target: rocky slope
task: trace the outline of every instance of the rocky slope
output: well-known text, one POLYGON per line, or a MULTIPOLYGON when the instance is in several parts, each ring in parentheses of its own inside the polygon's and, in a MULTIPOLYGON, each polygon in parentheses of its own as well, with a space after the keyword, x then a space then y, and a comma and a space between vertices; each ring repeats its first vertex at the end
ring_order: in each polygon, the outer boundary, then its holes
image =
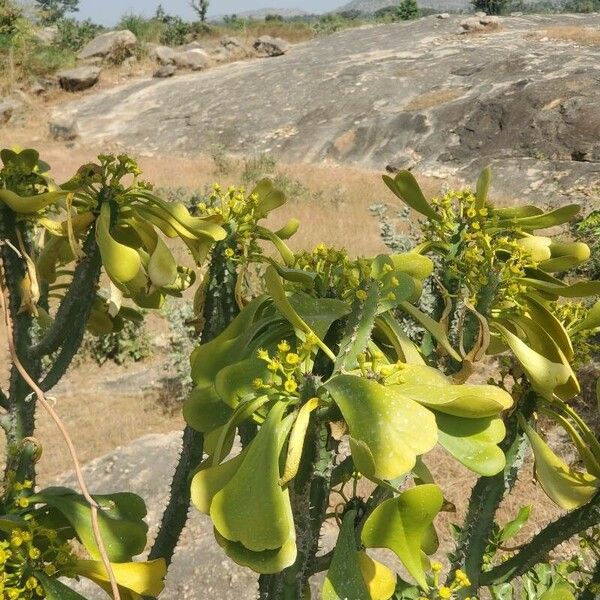
POLYGON ((266 60, 237 63, 164 81, 142 80, 72 102, 58 110, 59 116, 72 115, 77 120, 82 141, 102 147, 112 143, 139 153, 199 153, 217 146, 239 154, 271 152, 282 160, 315 162, 332 161, 373 168, 408 167, 425 173, 471 180, 483 165, 493 164, 497 195, 564 202, 568 198, 587 196, 600 180, 600 105, 597 100, 600 80, 599 46, 554 41, 544 31, 557 26, 570 26, 576 39, 580 27, 599 27, 600 16, 549 16, 505 17, 497 30, 483 34, 460 34, 460 18, 424 18, 417 21, 348 31, 296 46, 286 55, 266 60))

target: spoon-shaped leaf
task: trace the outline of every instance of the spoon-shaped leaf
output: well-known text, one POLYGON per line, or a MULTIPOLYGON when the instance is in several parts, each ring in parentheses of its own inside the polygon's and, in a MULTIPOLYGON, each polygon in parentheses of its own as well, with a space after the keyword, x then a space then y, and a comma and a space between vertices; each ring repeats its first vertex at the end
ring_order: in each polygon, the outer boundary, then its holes
POLYGON ((548 497, 564 510, 572 510, 588 502, 595 493, 600 485, 600 480, 586 473, 578 472, 574 470, 557 456, 532 427, 528 425, 524 419, 520 419, 521 425, 525 431, 532 446, 535 458, 535 472, 538 480, 548 497))
POLYGON ((265 422, 248 448, 245 458, 230 481, 214 496, 210 509, 210 515, 216 529, 225 539, 240 543, 246 548, 254 551, 273 550, 281 547, 293 536, 294 525, 288 490, 281 487, 278 482, 280 477, 279 467, 281 450, 292 422, 283 419, 286 403, 279 402, 272 407, 265 422))
POLYGON ((481 172, 476 185, 476 197, 475 208, 480 209, 484 207, 486 203, 491 182, 492 177, 491 170, 490 166, 486 166, 481 172))
POLYGON ((224 403, 221 398, 216 392, 213 386, 207 386, 203 387, 195 387, 187 398, 185 399, 183 407, 183 416, 187 424, 196 430, 202 432, 209 432, 225 424, 231 416, 232 412, 231 407, 224 403))
POLYGON ((387 548, 393 551, 422 588, 428 590, 428 585, 424 574, 421 548, 424 537, 443 504, 443 496, 439 487, 433 484, 424 484, 408 490, 396 497, 385 501, 375 509, 367 519, 364 525, 361 536, 363 544, 369 548, 387 548))
POLYGON ((437 442, 437 428, 434 416, 430 411, 394 390, 389 389, 374 381, 351 375, 339 375, 329 380, 324 386, 339 407, 350 431, 350 444, 356 468, 367 477, 378 479, 391 480, 408 472, 414 467, 417 456, 431 450, 437 442))
POLYGON ((500 472, 505 467, 505 457, 498 445, 505 437, 506 431, 502 419, 498 418, 466 419, 439 413, 435 415, 438 427, 438 438, 440 445, 464 465, 471 470, 483 476, 491 476, 500 472))
POLYGON ((394 179, 384 174, 383 180, 388 187, 396 196, 402 200, 409 206, 421 214, 436 221, 441 221, 441 217, 431 206, 427 201, 416 180, 410 171, 405 170, 398 173, 394 179))

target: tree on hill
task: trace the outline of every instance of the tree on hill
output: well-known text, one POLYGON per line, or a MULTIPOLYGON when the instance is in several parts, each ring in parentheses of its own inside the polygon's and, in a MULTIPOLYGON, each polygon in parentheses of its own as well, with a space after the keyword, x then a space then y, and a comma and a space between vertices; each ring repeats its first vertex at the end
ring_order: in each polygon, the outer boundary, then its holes
POLYGON ((37 7, 39 10, 43 20, 46 23, 53 23, 62 18, 68 13, 79 11, 79 0, 36 0, 37 7))
POLYGON ((419 15, 419 9, 416 0, 401 0, 399 4, 390 6, 377 10, 374 14, 377 19, 394 22, 401 20, 409 20, 417 18, 419 15))
POLYGON ((472 0, 472 4, 474 8, 478 11, 482 11, 489 15, 498 15, 506 13, 509 8, 512 4, 511 0, 472 0))
POLYGON ((209 6, 209 0, 191 0, 190 3, 191 6, 198 15, 201 22, 206 22, 207 17, 207 13, 209 6))

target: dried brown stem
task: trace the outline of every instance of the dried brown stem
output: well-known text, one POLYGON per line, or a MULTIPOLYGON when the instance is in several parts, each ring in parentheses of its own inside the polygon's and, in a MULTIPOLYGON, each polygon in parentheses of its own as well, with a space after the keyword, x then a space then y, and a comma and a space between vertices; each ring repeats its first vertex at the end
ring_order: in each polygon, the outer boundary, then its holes
POLYGON ((98 512, 99 506, 91 495, 84 479, 81 466, 76 450, 69 434, 62 420, 47 399, 44 393, 23 366, 17 354, 14 341, 12 320, 6 299, 4 287, 0 281, 0 307, 3 313, 6 327, 8 348, 13 363, 24 380, 36 395, 38 401, 53 420, 67 445, 73 464, 77 480, 83 496, 90 506, 92 527, 95 540, 104 566, 110 581, 111 589, 114 600, 121 600, 117 582, 99 529, 98 512))

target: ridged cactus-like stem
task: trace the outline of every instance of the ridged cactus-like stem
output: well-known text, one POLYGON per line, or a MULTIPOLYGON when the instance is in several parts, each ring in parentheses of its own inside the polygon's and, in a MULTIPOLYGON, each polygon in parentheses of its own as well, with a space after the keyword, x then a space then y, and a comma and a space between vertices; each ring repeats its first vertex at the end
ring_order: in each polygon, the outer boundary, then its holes
MULTIPOLYGON (((172 479, 169 499, 163 515, 157 536, 149 554, 149 560, 163 558, 170 565, 182 531, 187 521, 190 501, 189 479, 193 469, 202 461, 204 438, 203 434, 186 425, 183 432, 181 453, 172 479)), ((231 322, 239 312, 235 299, 235 291, 237 279, 235 263, 226 258, 225 250, 229 247, 225 241, 215 247, 207 276, 206 300, 203 311, 204 327, 202 333, 202 342, 205 343, 217 337, 231 322)))

